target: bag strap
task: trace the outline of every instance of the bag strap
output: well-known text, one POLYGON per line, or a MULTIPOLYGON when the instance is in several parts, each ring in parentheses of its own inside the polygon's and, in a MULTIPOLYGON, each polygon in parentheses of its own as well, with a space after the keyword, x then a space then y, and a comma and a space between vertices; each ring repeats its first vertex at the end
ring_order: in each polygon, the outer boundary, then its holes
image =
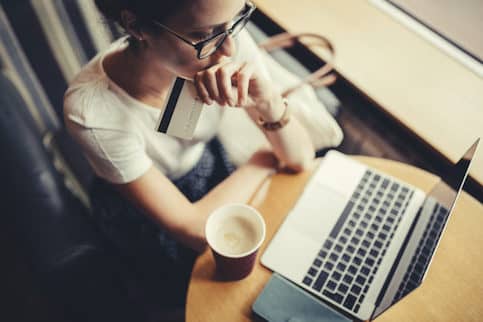
POLYGON ((310 48, 316 46, 325 48, 330 52, 330 57, 325 64, 314 72, 304 78, 297 84, 285 90, 282 94, 283 97, 286 97, 300 88, 305 84, 309 84, 315 88, 329 85, 335 82, 336 78, 335 73, 332 73, 333 69, 332 63, 335 55, 335 51, 333 46, 329 40, 323 36, 312 33, 299 33, 293 34, 286 32, 270 37, 258 44, 259 48, 267 52, 267 53, 276 49, 291 47, 298 43, 310 48))

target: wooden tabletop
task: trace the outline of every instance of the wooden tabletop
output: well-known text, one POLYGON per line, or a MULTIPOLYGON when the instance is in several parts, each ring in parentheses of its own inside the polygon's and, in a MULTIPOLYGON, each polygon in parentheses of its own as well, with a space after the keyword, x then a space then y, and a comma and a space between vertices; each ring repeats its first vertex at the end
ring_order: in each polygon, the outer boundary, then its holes
MULTIPOLYGON (((326 36, 333 43, 336 52, 335 69, 346 79, 392 116, 451 161, 456 162, 471 144, 479 137, 483 137, 483 79, 376 7, 367 0, 299 0, 295 2, 291 0, 255 0, 257 7, 286 30, 293 32, 315 32, 326 36)), ((478 183, 483 184, 483 148, 475 156, 470 174, 478 183)), ((321 51, 314 52, 323 59, 327 58, 326 53, 321 51)))
MULTIPOLYGON (((460 196, 429 271, 426 279, 421 286, 396 305, 381 315, 377 321, 480 321, 483 316, 483 250, 483 206, 475 199, 463 192, 460 196)), ((270 277, 271 271, 262 266, 258 261, 251 275, 243 280, 234 282, 222 282, 214 280, 215 265, 211 253, 207 251, 199 257, 194 266, 187 297, 186 322, 253 321, 251 307, 257 297, 270 277)), ((267 226, 267 238, 261 249, 262 253, 286 215, 293 206, 310 176, 311 170, 297 175, 276 174, 257 195, 253 204, 264 216, 267 226)), ((410 183, 428 192, 437 179, 434 175, 414 167, 394 161, 365 157, 357 157, 358 160, 410 183)))

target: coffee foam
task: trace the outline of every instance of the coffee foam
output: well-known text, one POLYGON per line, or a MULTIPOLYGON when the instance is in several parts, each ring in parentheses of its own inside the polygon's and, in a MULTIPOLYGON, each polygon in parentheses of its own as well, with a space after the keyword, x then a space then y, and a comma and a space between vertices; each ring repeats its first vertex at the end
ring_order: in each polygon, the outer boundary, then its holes
POLYGON ((214 243, 217 250, 225 255, 232 256, 246 253, 255 247, 259 238, 257 231, 251 222, 247 219, 241 216, 235 216, 237 215, 227 218, 219 223, 218 227, 215 231, 214 238, 214 243))

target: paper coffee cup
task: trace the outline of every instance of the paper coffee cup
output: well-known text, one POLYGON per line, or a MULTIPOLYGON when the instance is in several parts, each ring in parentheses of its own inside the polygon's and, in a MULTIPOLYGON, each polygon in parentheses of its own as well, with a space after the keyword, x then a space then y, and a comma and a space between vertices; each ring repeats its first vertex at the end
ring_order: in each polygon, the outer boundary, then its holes
POLYGON ((242 204, 228 204, 217 209, 209 216, 206 224, 205 231, 208 244, 212 250, 215 260, 217 273, 224 279, 231 280, 238 280, 248 276, 253 269, 255 262, 258 250, 264 241, 266 228, 263 218, 259 212, 252 207, 242 204))

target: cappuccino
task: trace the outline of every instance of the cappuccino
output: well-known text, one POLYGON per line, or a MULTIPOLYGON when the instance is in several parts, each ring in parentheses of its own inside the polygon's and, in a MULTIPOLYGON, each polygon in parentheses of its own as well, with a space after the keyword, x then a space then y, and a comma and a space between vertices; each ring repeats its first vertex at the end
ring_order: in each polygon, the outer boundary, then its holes
POLYGON ((248 252, 256 246, 259 240, 259 237, 256 229, 251 221, 241 216, 234 215, 223 220, 219 225, 214 234, 214 243, 217 250, 225 255, 234 256, 248 252))

